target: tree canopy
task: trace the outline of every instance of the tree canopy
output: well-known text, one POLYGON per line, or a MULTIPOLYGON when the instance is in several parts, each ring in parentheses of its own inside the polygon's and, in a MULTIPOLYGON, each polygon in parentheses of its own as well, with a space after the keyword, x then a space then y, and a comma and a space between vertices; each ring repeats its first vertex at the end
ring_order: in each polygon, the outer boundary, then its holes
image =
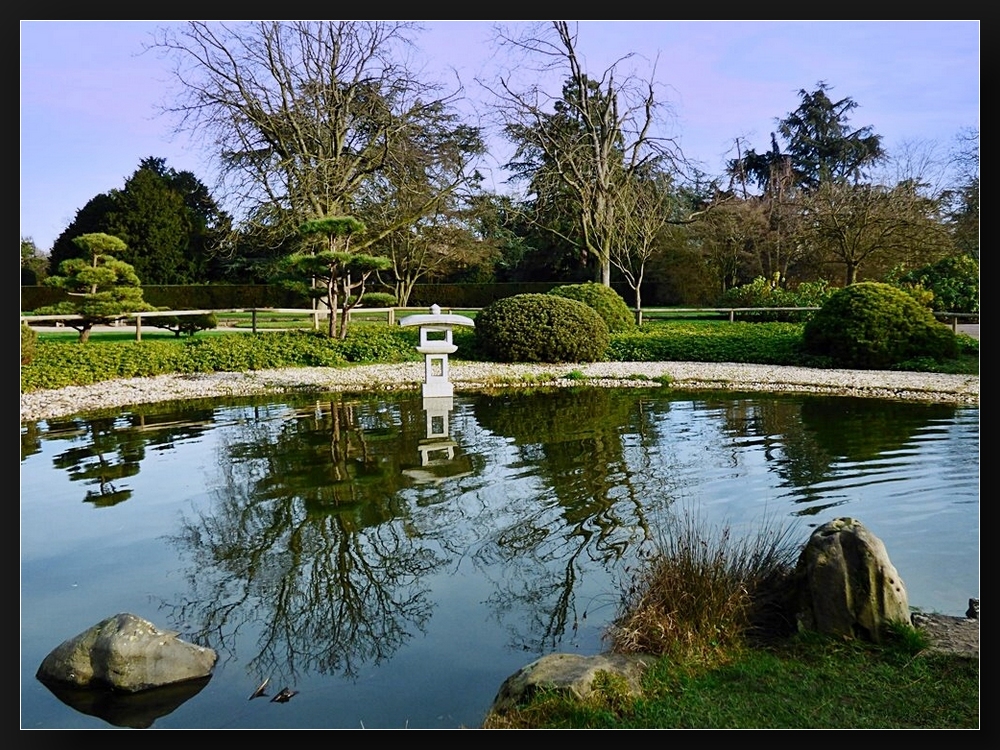
POLYGON ((813 92, 799 90, 800 106, 778 121, 777 132, 786 143, 783 153, 774 132, 771 136, 771 149, 761 155, 752 150, 728 163, 730 174, 755 183, 762 189, 775 189, 776 183, 784 183, 808 191, 827 183, 858 182, 866 175, 866 170, 885 157, 881 136, 874 133, 872 125, 854 129, 849 125, 849 115, 859 104, 849 96, 833 102, 828 95, 831 86, 821 80, 813 92))
POLYGON ((617 64, 607 68, 598 79, 588 74, 577 51, 577 30, 567 22, 557 21, 521 37, 505 36, 502 40, 544 62, 543 69, 564 71, 566 75, 560 95, 552 95, 536 82, 522 90, 509 77, 501 77, 496 92, 505 132, 518 149, 509 166, 517 177, 528 181, 539 213, 551 215, 553 206, 561 204, 572 221, 572 230, 561 237, 577 246, 584 258, 593 261, 598 281, 610 285, 612 249, 620 230, 623 208, 618 199, 631 176, 679 155, 672 143, 653 132, 659 105, 653 80, 642 81, 632 76, 619 77, 617 64))
MULTIPOLYGON (((632 289, 636 304, 704 304, 759 277, 785 290, 816 279, 839 285, 898 276, 960 253, 979 260, 978 129, 961 132, 951 162, 911 159, 904 148, 889 155, 874 127, 851 124, 859 104, 824 81, 797 92, 797 105, 776 122, 767 147, 759 152, 740 139, 723 176, 705 175, 685 160, 660 115, 667 104, 655 67, 628 53, 603 69, 588 68, 576 23, 557 21, 497 27, 495 42, 510 64, 491 81, 480 81, 495 97, 489 114, 513 150, 501 160, 516 191, 489 192, 477 167, 488 163, 485 131, 465 108, 460 81, 448 89, 419 66, 416 23, 382 21, 193 22, 162 28, 150 46, 169 61, 178 87, 164 109, 215 152, 225 213, 194 174, 169 169, 163 159, 147 157, 121 187, 96 196, 79 210, 48 256, 50 274, 66 259, 87 256, 73 239, 100 232, 125 240, 119 255, 147 285, 214 282, 269 283, 291 270, 307 288, 313 279, 336 286, 338 308, 354 299, 356 282, 378 283, 405 305, 418 282, 598 282, 632 289), (346 236, 316 228, 336 217, 351 217, 365 227, 346 236), (929 178, 903 170, 933 163, 929 178)), ((22 277, 29 280, 38 257, 26 259, 22 242, 22 277)), ((309 292, 330 304, 329 289, 309 292)))
POLYGON ((842 269, 844 286, 859 282, 859 273, 863 267, 870 273, 869 277, 884 278, 895 266, 918 267, 932 263, 949 253, 951 246, 947 232, 938 215, 938 203, 920 195, 912 184, 901 183, 894 187, 865 184, 859 185, 828 183, 810 195, 803 205, 810 219, 805 235, 816 247, 823 260, 842 269))
POLYGON ((154 307, 144 301, 140 280, 131 265, 110 254, 123 254, 128 248, 121 239, 104 233, 90 233, 74 238, 75 244, 86 254, 87 258, 70 258, 60 263, 60 274, 47 278, 46 283, 66 290, 70 298, 66 301, 37 310, 36 314, 73 314, 81 316, 80 321, 71 321, 67 324, 79 331, 81 343, 86 342, 94 325, 111 323, 122 318, 126 313, 153 311, 154 307))
POLYGON ((86 256, 74 239, 84 234, 103 233, 121 238, 125 244, 119 259, 130 264, 146 284, 175 284, 204 282, 211 279, 215 250, 229 224, 229 218, 218 206, 203 183, 193 173, 167 168, 164 158, 146 157, 122 187, 97 195, 78 211, 75 218, 56 240, 50 257, 50 270, 55 273, 65 259, 86 256))
POLYGON ((427 196, 397 215, 389 225, 365 237, 367 244, 433 210, 439 198, 471 179, 470 161, 481 149, 477 129, 456 122, 452 108, 455 94, 441 95, 439 86, 418 76, 404 61, 418 27, 408 23, 373 21, 265 21, 236 23, 189 22, 180 29, 165 29, 153 45, 171 58, 179 87, 178 99, 167 110, 180 117, 179 126, 210 140, 219 153, 228 197, 238 209, 245 231, 297 237, 302 223, 325 217, 357 213, 360 194, 387 184, 410 185, 416 178, 399 176, 419 172, 427 196), (279 224, 259 222, 261 218, 277 220, 279 224))
POLYGON ((952 161, 957 173, 955 184, 944 196, 946 219, 957 249, 974 259, 978 265, 980 242, 980 232, 979 221, 980 207, 979 132, 978 128, 967 128, 957 135, 952 161))

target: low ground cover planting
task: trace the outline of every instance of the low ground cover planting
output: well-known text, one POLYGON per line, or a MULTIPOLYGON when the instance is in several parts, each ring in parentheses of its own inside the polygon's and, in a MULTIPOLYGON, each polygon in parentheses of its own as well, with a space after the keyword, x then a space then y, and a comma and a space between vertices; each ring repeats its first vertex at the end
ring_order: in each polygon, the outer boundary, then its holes
MULTIPOLYGON (((87 384, 114 379, 180 373, 251 370, 303 366, 349 366, 353 364, 391 363, 421 360, 415 349, 419 333, 414 329, 372 322, 352 327, 346 340, 331 339, 315 331, 266 331, 255 335, 244 332, 208 331, 179 339, 169 332, 152 333, 137 343, 128 330, 94 333, 88 343, 80 345, 74 333, 42 333, 31 344, 28 362, 22 349, 21 392, 87 384)), ((801 348, 803 324, 712 321, 682 322, 668 321, 645 324, 637 330, 611 334, 604 359, 608 361, 701 361, 827 367, 834 363, 806 352, 801 348)), ((969 336, 958 335, 958 358, 938 361, 926 358, 897 363, 892 369, 968 374, 979 373, 979 344, 969 336)), ((472 329, 455 328, 456 360, 490 361, 472 329)))

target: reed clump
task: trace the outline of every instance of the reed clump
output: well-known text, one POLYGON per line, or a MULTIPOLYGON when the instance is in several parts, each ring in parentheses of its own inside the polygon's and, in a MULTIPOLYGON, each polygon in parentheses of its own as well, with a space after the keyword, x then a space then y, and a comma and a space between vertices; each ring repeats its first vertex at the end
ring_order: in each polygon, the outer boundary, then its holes
POLYGON ((753 535, 736 537, 729 526, 710 527, 689 513, 676 518, 661 533, 656 550, 647 555, 624 589, 617 615, 608 634, 614 651, 670 656, 683 662, 700 663, 726 661, 750 642, 788 634, 793 627, 793 572, 802 545, 792 543, 790 530, 767 522, 753 535))

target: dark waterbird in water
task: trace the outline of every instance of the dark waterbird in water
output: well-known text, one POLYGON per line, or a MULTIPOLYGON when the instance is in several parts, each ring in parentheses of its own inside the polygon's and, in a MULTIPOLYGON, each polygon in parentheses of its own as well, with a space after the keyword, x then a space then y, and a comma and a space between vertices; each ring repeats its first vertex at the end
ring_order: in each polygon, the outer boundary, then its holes
POLYGON ((264 679, 262 683, 256 688, 250 696, 248 700, 252 700, 259 697, 266 697, 265 690, 270 681, 270 677, 264 679))
POLYGON ((285 687, 274 696, 271 700, 271 702, 287 703, 293 696, 299 693, 295 690, 291 690, 287 687, 285 687))

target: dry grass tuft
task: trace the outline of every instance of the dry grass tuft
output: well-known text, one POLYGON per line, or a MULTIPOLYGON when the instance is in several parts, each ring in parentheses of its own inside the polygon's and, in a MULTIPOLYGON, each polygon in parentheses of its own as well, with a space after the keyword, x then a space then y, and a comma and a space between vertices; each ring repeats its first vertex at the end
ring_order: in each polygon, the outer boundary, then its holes
POLYGON ((687 514, 663 531, 658 551, 651 555, 627 588, 609 634, 615 652, 669 655, 693 662, 716 661, 738 652, 751 636, 787 629, 791 577, 799 548, 791 543, 789 530, 781 530, 766 522, 756 536, 735 540, 729 527, 708 528, 687 514))

